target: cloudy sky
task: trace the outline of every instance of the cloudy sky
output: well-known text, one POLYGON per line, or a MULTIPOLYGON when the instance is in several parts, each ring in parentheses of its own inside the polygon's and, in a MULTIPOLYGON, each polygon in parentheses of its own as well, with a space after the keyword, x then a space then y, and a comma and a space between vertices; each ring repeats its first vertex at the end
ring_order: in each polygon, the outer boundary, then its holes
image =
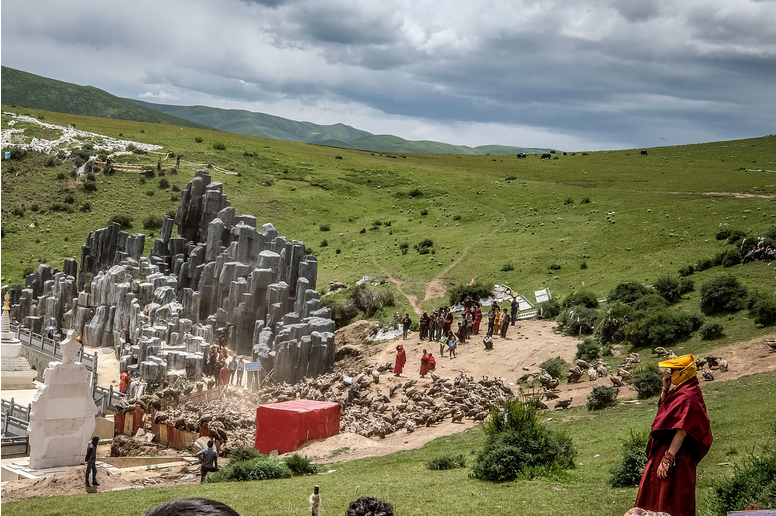
POLYGON ((97 0, 2 0, 2 65, 60 80, 101 88, 116 95, 161 103, 243 109, 322 124, 343 123, 378 134, 393 134, 412 140, 428 139, 466 145, 497 144, 583 150, 646 147, 754 137, 776 132, 776 0, 210 0, 103 1, 97 0))

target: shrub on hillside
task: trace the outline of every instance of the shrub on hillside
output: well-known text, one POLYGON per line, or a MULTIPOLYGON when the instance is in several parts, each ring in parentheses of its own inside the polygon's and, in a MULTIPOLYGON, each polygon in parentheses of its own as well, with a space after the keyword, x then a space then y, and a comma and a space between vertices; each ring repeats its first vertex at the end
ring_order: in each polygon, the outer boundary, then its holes
POLYGON ((731 267, 740 264, 743 260, 743 256, 740 250, 737 247, 726 250, 723 256, 721 265, 724 267, 731 267))
POLYGON ((168 179, 167 178, 163 178, 161 179, 160 180, 158 186, 161 189, 166 189, 170 187, 170 183, 168 179))
POLYGON ((649 293, 649 289, 640 283, 633 281, 619 283, 607 296, 607 302, 612 303, 617 301, 628 304, 632 303, 644 295, 649 293))
POLYGON ((716 240, 720 241, 721 240, 726 240, 730 235, 730 230, 725 229, 721 229, 716 235, 716 240))
POLYGON ((451 306, 457 305, 463 302, 468 294, 472 300, 478 301, 487 298, 491 295, 493 288, 493 283, 485 283, 483 284, 477 284, 473 286, 466 284, 459 285, 452 288, 449 293, 449 301, 451 306))
POLYGON ((587 407, 589 411, 599 410, 616 404, 616 399, 619 392, 617 388, 601 385, 595 387, 591 393, 587 398, 587 407))
POLYGON ((595 294, 589 291, 579 291, 569 295, 563 300, 562 305, 564 307, 570 307, 576 305, 581 305, 592 309, 598 308, 599 304, 595 294))
POLYGON ((122 214, 117 214, 112 216, 108 223, 118 223, 122 229, 127 229, 132 228, 133 217, 122 214))
POLYGON ((455 455, 451 454, 444 454, 428 461, 426 465, 429 470, 446 470, 466 467, 466 461, 465 456, 461 453, 455 455))
POLYGON ((551 299, 540 303, 537 306, 537 318, 540 319, 550 320, 553 319, 559 315, 561 311, 561 307, 559 303, 553 299, 551 299))
POLYGON ((685 277, 694 274, 695 270, 693 263, 679 269, 678 273, 680 277, 685 277))
POLYGON ((309 475, 317 474, 318 470, 317 465, 313 463, 306 457, 301 456, 297 453, 294 453, 293 455, 285 459, 286 466, 290 469, 294 476, 309 475))
POLYGON ((497 482, 512 481, 520 475, 534 476, 555 473, 563 469, 572 468, 576 453, 571 438, 567 434, 550 430, 540 421, 538 405, 532 403, 524 404, 513 398, 506 401, 503 411, 495 407, 491 408, 491 415, 484 426, 487 435, 485 445, 476 457, 471 476, 479 479, 497 482))
POLYGON ((634 370, 632 374, 632 386, 637 390, 637 399, 647 399, 660 394, 662 387, 662 380, 663 374, 657 366, 657 364, 644 364, 634 370))
POLYGON ((152 230, 156 229, 157 230, 162 228, 162 217, 157 215, 148 215, 143 222, 143 228, 146 229, 152 230))
POLYGON ((596 326, 597 330, 597 334, 602 344, 618 343, 624 342, 626 338, 626 329, 628 324, 635 320, 635 311, 631 306, 618 302, 609 308, 609 310, 603 314, 596 326))
POLYGON ((207 479, 210 482, 247 481, 263 480, 279 478, 289 478, 293 476, 292 472, 284 462, 266 457, 260 457, 251 460, 243 461, 231 462, 207 479))
POLYGON ((733 244, 740 241, 741 240, 746 238, 746 233, 742 231, 738 230, 732 230, 726 241, 727 244, 733 244))
POLYGON ((687 278, 680 278, 679 283, 679 294, 682 295, 687 294, 694 291, 694 280, 687 278))
POLYGON ((699 332, 702 340, 715 340, 722 337, 724 334, 724 328, 721 324, 709 322, 702 326, 699 332))
POLYGON ((93 192, 97 190, 97 186, 95 182, 91 181, 87 181, 83 183, 82 188, 87 192, 93 192))
POLYGON ((653 286, 656 292, 661 296, 670 304, 675 303, 681 299, 680 286, 680 280, 667 275, 659 277, 654 283, 653 286))
POLYGON ((690 337, 697 322, 697 317, 677 310, 658 310, 647 314, 644 318, 629 324, 626 330, 627 340, 637 347, 648 347, 665 346, 690 337))
POLYGON ((741 285, 734 276, 728 275, 722 275, 704 284, 701 288, 701 300, 700 307, 701 311, 707 315, 722 312, 732 312, 744 308, 747 295, 747 288, 741 285))
POLYGON ((587 337, 577 345, 577 350, 575 355, 575 359, 581 359, 589 362, 593 362, 601 356, 601 349, 599 344, 591 337, 587 337))
POLYGON ((558 323, 558 329, 565 335, 587 335, 591 334, 598 319, 598 310, 580 305, 575 305, 563 310, 556 319, 558 323))
POLYGON ((714 265, 713 260, 711 259, 705 258, 707 259, 700 259, 697 263, 695 268, 697 272, 701 272, 709 269, 713 267, 714 265))
POLYGON ((637 433, 631 432, 630 437, 623 442, 623 455, 618 464, 610 470, 611 476, 609 482, 612 487, 619 487, 638 486, 640 482, 647 460, 645 452, 649 437, 649 432, 646 431, 637 433))
POLYGON ((546 360, 538 366, 554 378, 558 378, 561 379, 565 378, 567 369, 570 365, 566 362, 560 357, 553 357, 553 358, 546 360))
POLYGON ((432 249, 434 244, 432 240, 426 238, 421 241, 413 247, 418 253, 422 255, 430 253, 432 249))
POLYGON ((212 146, 213 146, 213 149, 218 150, 226 150, 226 145, 222 142, 214 142, 212 146))
POLYGON ((633 303, 633 307, 635 311, 645 313, 651 311, 659 310, 667 308, 668 304, 667 300, 656 292, 643 296, 633 303))
POLYGON ((765 293, 754 293, 750 298, 749 305, 750 315, 756 324, 764 326, 768 326, 776 323, 776 295, 767 292, 765 293))

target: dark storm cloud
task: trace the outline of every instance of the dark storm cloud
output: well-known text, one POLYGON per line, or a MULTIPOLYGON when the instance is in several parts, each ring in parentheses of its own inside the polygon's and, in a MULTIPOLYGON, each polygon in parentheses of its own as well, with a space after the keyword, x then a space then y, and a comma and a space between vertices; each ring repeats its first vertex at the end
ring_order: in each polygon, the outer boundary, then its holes
POLYGON ((559 0, 497 0, 484 4, 461 1, 273 0, 222 0, 200 4, 178 1, 105 4, 88 0, 28 2, 8 0, 2 4, 2 64, 63 80, 100 87, 119 95, 180 104, 204 103, 220 107, 239 107, 293 118, 301 116, 319 123, 345 122, 378 133, 393 132, 407 138, 434 138, 435 130, 467 144, 500 143, 550 146, 554 140, 590 148, 610 146, 635 147, 660 144, 659 135, 678 143, 747 137, 771 133, 776 115, 776 2, 709 0, 586 0, 570 3, 559 0))

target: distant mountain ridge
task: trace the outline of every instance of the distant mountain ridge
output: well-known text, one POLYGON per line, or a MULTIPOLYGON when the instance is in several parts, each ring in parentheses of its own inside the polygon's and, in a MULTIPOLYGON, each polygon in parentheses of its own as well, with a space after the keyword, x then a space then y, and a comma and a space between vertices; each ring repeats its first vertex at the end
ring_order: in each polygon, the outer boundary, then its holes
POLYGON ((375 152, 483 155, 505 155, 523 153, 544 153, 551 149, 493 145, 471 147, 432 141, 412 141, 391 135, 376 135, 341 123, 330 125, 321 125, 308 122, 299 122, 263 113, 198 106, 181 106, 157 104, 131 99, 120 98, 102 90, 89 86, 82 86, 51 79, 3 66, 2 71, 2 103, 64 113, 216 130, 259 137, 375 152))

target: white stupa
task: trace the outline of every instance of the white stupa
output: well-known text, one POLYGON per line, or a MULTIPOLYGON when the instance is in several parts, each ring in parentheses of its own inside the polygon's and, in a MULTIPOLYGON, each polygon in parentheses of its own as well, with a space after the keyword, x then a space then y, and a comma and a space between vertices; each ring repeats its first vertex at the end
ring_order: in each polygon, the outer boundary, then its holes
POLYGON ((10 296, 6 293, 0 321, 0 354, 1 358, 0 369, 0 386, 5 390, 30 389, 36 388, 33 381, 36 376, 36 371, 32 370, 28 360, 20 355, 22 345, 10 328, 10 296))

